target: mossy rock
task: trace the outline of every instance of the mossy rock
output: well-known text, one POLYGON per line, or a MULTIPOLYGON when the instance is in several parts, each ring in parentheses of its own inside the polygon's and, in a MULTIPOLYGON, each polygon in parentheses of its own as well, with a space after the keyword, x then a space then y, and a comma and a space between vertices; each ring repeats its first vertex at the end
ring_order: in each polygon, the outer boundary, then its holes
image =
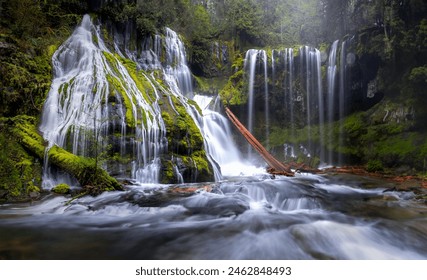
POLYGON ((26 201, 34 199, 38 197, 40 192, 42 169, 42 165, 39 159, 26 151, 16 140, 13 134, 14 123, 11 119, 3 118, 0 121, 0 146, 2 147, 2 151, 0 154, 0 200, 5 201, 26 201))
POLYGON ((51 191, 58 194, 69 194, 70 192, 70 186, 68 184, 62 183, 63 184, 59 184, 52 189, 51 191))
MULTIPOLYGON (((89 186, 94 186, 97 191, 92 192, 94 195, 103 191, 122 190, 122 186, 118 183, 116 179, 108 175, 106 171, 96 165, 96 161, 94 159, 77 156, 55 145, 56 146, 51 147, 48 153, 49 162, 75 177, 82 186, 91 185, 89 186)), ((21 116, 11 119, 10 121, 13 125, 12 133, 16 138, 17 142, 21 144, 25 149, 43 161, 45 154, 45 141, 37 131, 35 124, 35 119, 27 116, 21 116)))

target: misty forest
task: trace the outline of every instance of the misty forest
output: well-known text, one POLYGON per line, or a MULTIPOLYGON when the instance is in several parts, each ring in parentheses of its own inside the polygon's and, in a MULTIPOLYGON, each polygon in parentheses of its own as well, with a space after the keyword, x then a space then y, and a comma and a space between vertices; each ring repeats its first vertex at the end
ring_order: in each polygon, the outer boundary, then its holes
POLYGON ((373 259, 427 259, 427 2, 422 0, 57 0, 0 0, 0 259, 373 259))

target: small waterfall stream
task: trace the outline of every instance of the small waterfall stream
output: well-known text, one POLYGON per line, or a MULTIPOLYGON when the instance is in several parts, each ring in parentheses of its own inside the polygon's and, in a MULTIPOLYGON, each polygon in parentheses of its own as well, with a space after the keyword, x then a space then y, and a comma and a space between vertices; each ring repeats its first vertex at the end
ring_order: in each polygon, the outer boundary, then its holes
MULTIPOLYGON (((327 109, 328 107, 328 119, 329 123, 333 122, 335 118, 335 106, 336 102, 335 101, 336 97, 335 93, 336 85, 337 63, 336 57, 338 45, 339 41, 337 39, 332 45, 329 55, 327 73, 328 104, 327 109)), ((333 163, 334 161, 333 155, 331 149, 328 154, 328 163, 333 163)), ((333 137, 331 129, 328 136, 331 141, 333 137)))

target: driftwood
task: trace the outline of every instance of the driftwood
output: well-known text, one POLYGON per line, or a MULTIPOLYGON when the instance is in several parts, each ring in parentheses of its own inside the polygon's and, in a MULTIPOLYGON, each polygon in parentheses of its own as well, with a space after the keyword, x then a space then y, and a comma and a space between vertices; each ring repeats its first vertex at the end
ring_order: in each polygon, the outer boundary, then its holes
POLYGON ((229 108, 225 108, 226 113, 230 120, 249 143, 261 156, 266 162, 269 166, 268 171, 273 174, 277 174, 289 176, 294 176, 294 172, 292 172, 290 168, 283 163, 279 161, 270 154, 262 145, 245 127, 237 118, 231 111, 229 108))

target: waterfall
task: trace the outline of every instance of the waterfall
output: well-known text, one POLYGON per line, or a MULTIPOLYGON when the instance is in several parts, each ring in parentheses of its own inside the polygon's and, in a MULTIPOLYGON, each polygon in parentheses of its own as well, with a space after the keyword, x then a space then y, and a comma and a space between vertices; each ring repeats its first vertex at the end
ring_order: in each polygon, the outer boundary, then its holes
MULTIPOLYGON (((57 145, 77 155, 97 157, 108 150, 108 141, 111 131, 117 131, 121 157, 131 153, 133 158, 131 164, 131 178, 143 183, 158 183, 160 164, 159 155, 167 150, 166 130, 158 103, 159 97, 158 92, 147 76, 143 77, 151 84, 151 96, 142 90, 134 79, 131 67, 124 65, 122 61, 106 48, 98 29, 93 25, 89 16, 85 15, 80 26, 76 29, 72 35, 56 52, 53 57, 54 78, 44 107, 40 129, 49 146, 57 145), (134 131, 127 131, 126 126, 134 127, 134 131), (132 137, 128 137, 128 133, 133 133, 132 137), (125 106, 128 112, 123 111, 125 106)), ((45 170, 46 178, 44 188, 51 188, 54 184, 49 182, 49 172, 45 170)))
MULTIPOLYGON (((267 52, 264 50, 249 49, 246 53, 244 65, 245 69, 249 68, 248 83, 248 116, 247 127, 250 132, 253 133, 253 129, 255 108, 255 89, 256 71, 257 61, 263 61, 264 90, 263 96, 264 102, 264 116, 265 144, 268 148, 269 144, 270 130, 270 103, 268 83, 269 83, 268 68, 268 59, 267 52)), ((248 144, 248 154, 251 158, 252 147, 248 144)), ((272 60, 272 64, 274 65, 274 60, 272 60)))
MULTIPOLYGON (((191 117, 204 137, 204 146, 209 160, 213 168, 216 182, 222 178, 221 171, 211 152, 215 150, 211 140, 217 133, 210 135, 211 139, 207 140, 203 118, 195 104, 189 101, 193 94, 192 83, 192 75, 187 65, 184 45, 175 32, 167 27, 164 37, 156 35, 151 39, 144 40, 142 49, 129 48, 129 35, 114 37, 114 53, 108 49, 101 36, 100 27, 93 24, 89 16, 85 15, 81 23, 66 42, 57 50, 53 57, 54 78, 44 107, 40 129, 50 146, 57 145, 79 156, 98 157, 107 153, 113 153, 120 157, 120 162, 109 167, 109 162, 102 162, 103 167, 114 171, 116 175, 130 178, 140 183, 159 183, 162 164, 161 157, 168 152, 168 143, 166 135, 166 126, 163 120, 160 105, 161 98, 168 100, 172 109, 179 114, 171 99, 173 95, 191 117), (141 69, 149 70, 160 69, 167 86, 162 85, 154 75, 139 71, 141 69), (164 53, 165 61, 160 59, 164 53)), ((50 189, 60 182, 66 181, 65 177, 51 171, 47 160, 44 176, 44 188, 50 189)), ((172 159, 172 167, 178 181, 182 182, 182 176, 172 159)))
POLYGON ((319 50, 316 50, 316 59, 317 87, 318 109, 318 114, 319 122, 318 120, 319 130, 319 137, 320 151, 319 156, 320 160, 320 164, 324 164, 326 163, 325 154, 325 116, 324 99, 322 87, 322 83, 321 62, 321 54, 319 50))
POLYGON ((214 97, 210 96, 195 95, 194 100, 199 106, 201 108, 203 116, 203 123, 202 125, 206 141, 210 143, 207 151, 215 162, 220 166, 222 175, 225 176, 250 175, 264 172, 242 159, 241 154, 232 138, 232 134, 229 122, 219 111, 219 108, 215 108, 219 100, 219 96, 214 97))
MULTIPOLYGON (((330 126, 333 122, 335 117, 335 99, 336 77, 336 69, 337 67, 336 62, 336 58, 338 43, 337 39, 332 45, 329 55, 327 73, 327 85, 328 93, 327 91, 328 101, 328 119, 330 126)), ((332 164, 334 160, 332 153, 332 147, 329 146, 328 164, 332 164)), ((329 138, 330 146, 333 141, 333 130, 331 129, 328 136, 329 138)))
MULTIPOLYGON (((340 73, 339 94, 339 115, 340 125, 339 142, 339 146, 343 148, 344 142, 343 136, 344 134, 344 128, 345 106, 345 100, 346 86, 345 82, 346 78, 346 41, 343 41, 341 45, 340 58, 340 73)), ((343 164, 343 160, 341 152, 339 155, 338 164, 341 165, 343 164)))
MULTIPOLYGON (((246 55, 244 63, 245 70, 248 66, 249 67, 249 71, 248 92, 248 118, 247 127, 250 132, 253 133, 253 126, 254 104, 254 90, 255 74, 257 57, 259 52, 258 50, 251 49, 246 52, 246 55)), ((249 144, 248 147, 248 156, 251 157, 252 152, 252 148, 249 144)))
POLYGON ((179 89, 179 92, 185 95, 193 93, 192 84, 191 72, 187 65, 185 48, 183 42, 179 38, 176 32, 166 27, 166 36, 165 40, 166 48, 166 64, 165 71, 168 75, 172 75, 175 79, 179 89))
MULTIPOLYGON (((294 138, 295 136, 295 128, 294 95, 293 85, 294 81, 293 82, 294 68, 294 58, 293 49, 285 49, 285 75, 286 73, 285 80, 285 97, 287 91, 288 99, 285 98, 285 104, 289 104, 290 118, 289 117, 291 129, 291 137, 294 138)), ((295 158, 294 146, 290 146, 290 157, 295 158)), ((286 149, 285 156, 288 155, 288 149, 286 149)))
MULTIPOLYGON (((269 129, 270 123, 269 114, 270 116, 269 104, 270 100, 269 99, 268 80, 269 82, 268 75, 268 59, 266 51, 261 51, 262 57, 264 64, 263 63, 264 69, 264 95, 265 103, 264 107, 265 113, 265 145, 268 149, 269 146, 270 128, 269 129)), ((272 60, 272 65, 274 64, 272 60)))
POLYGON ((339 46, 338 40, 331 45, 328 59, 325 64, 327 70, 325 84, 322 79, 322 55, 318 49, 307 46, 300 47, 298 55, 294 56, 293 49, 289 48, 280 51, 272 50, 271 66, 267 64, 268 59, 264 50, 247 50, 245 60, 245 67, 248 77, 248 122, 247 126, 250 131, 262 129, 265 131, 265 144, 269 146, 270 125, 278 125, 289 130, 290 143, 283 143, 284 156, 288 159, 302 155, 322 165, 331 164, 335 162, 342 164, 343 160, 341 154, 336 160, 333 155, 333 148, 338 145, 343 146, 343 120, 346 114, 345 105, 345 95, 347 91, 346 80, 346 43, 344 42, 339 46), (256 112, 254 108, 260 108, 256 101, 263 94, 265 103, 265 125, 255 119, 256 112), (274 103, 277 99, 278 89, 274 86, 278 81, 283 87, 283 108, 274 103), (339 137, 334 141, 336 132, 333 124, 339 117, 340 123, 339 137), (270 118, 274 113, 276 123, 271 124, 270 118), (268 72, 270 66, 273 77, 269 81, 268 72), (264 62, 262 67, 257 67, 257 62, 264 62), (302 143, 294 142, 299 138, 303 138, 302 143), (260 87, 264 81, 263 93, 260 87), (280 64, 275 63, 278 56, 280 64), (274 95, 270 96, 272 91, 274 95))

